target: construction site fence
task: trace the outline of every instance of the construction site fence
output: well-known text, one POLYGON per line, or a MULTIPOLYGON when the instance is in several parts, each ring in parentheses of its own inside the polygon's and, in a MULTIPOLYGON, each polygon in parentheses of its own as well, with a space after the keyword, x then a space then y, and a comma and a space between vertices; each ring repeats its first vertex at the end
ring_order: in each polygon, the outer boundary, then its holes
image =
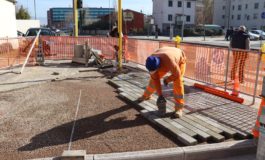
MULTIPOLYGON (((0 38, 0 69, 8 68, 9 67, 13 67, 17 65, 23 64, 23 63, 25 60, 28 53, 33 42, 35 37, 27 37, 11 38, 5 37, 7 38, 0 38)), ((35 59, 31 57, 28 63, 34 63, 34 61, 35 59)))
MULTIPOLYGON (((240 87, 238 91, 255 97, 261 94, 263 76, 265 76, 265 62, 261 60, 261 51, 234 50, 228 47, 222 47, 184 43, 177 46, 185 52, 187 59, 187 67, 185 77, 198 81, 206 83, 215 87, 223 88, 223 90, 233 90, 233 85, 232 81, 235 79, 239 79, 240 87)), ((41 48, 46 60, 63 60, 61 59, 71 60, 74 55, 74 46, 77 44, 83 44, 87 43, 92 49, 100 50, 103 57, 107 59, 116 59, 116 55, 117 53, 114 46, 118 44, 118 39, 110 37, 90 36, 83 37, 57 36, 53 37, 49 36, 41 36, 30 57, 29 63, 34 63, 38 46, 41 48)), ((23 63, 32 44, 35 37, 5 38, 0 39, 0 68, 9 67, 23 63)), ((128 61, 144 65, 146 58, 160 48, 166 46, 176 47, 175 42, 171 41, 143 40, 135 39, 129 39, 124 35, 123 42, 123 50, 124 58, 128 61)))
MULTIPOLYGON (((255 97, 261 93, 263 76, 265 76, 264 66, 265 62, 261 61, 261 52, 259 51, 240 50, 232 49, 228 47, 222 47, 205 45, 182 43, 177 46, 184 51, 187 58, 187 66, 185 76, 187 78, 202 82, 214 87, 224 88, 222 89, 226 91, 232 90, 234 86, 233 85, 236 80, 239 80, 239 92, 249 95, 253 96, 253 103, 255 98, 255 97)), ((146 58, 159 48, 167 46, 176 47, 175 42, 163 41, 141 40, 133 39, 129 39, 127 49, 128 60, 137 63, 144 65, 146 58)))

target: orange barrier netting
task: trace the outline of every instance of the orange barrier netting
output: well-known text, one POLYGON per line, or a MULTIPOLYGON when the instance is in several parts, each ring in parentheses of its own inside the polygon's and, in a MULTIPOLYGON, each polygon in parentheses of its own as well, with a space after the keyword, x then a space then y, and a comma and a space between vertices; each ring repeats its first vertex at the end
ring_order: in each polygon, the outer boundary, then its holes
MULTIPOLYGON (((185 77, 206 83, 217 87, 226 88, 232 91, 233 87, 231 73, 237 73, 238 77, 240 77, 238 73, 240 68, 240 73, 245 76, 244 82, 240 83, 239 91, 251 95, 255 95, 255 87, 257 84, 257 91, 258 95, 261 91, 262 86, 262 77, 259 73, 258 84, 255 83, 257 72, 258 63, 260 54, 254 51, 250 51, 245 54, 247 54, 247 58, 240 59, 241 52, 245 52, 247 51, 233 51, 226 48, 203 45, 181 43, 180 47, 185 53, 187 57, 187 68, 185 73, 185 77), (244 73, 241 71, 244 70, 244 73)), ((144 40, 128 39, 128 58, 130 61, 144 65, 145 59, 157 49, 161 47, 168 46, 176 46, 174 42, 163 42, 156 41, 144 40)), ((264 69, 265 65, 262 63, 264 69)), ((265 72, 259 72, 261 73, 265 73, 265 72)))
MULTIPOLYGON (((240 78, 239 91, 251 95, 255 95, 255 87, 258 96, 261 93, 263 76, 265 76, 265 62, 260 62, 260 52, 256 51, 233 50, 223 47, 218 47, 203 45, 182 43, 179 46, 185 53, 187 57, 187 67, 185 77, 206 83, 215 86, 232 90, 233 88, 232 81, 235 77, 240 78), (243 76, 245 80, 241 80, 243 76)), ((110 59, 115 59, 116 52, 114 46, 118 44, 117 38, 88 36, 75 38, 76 37, 62 36, 59 37, 41 36, 40 41, 46 59, 54 60, 57 59, 71 59, 74 55, 74 44, 84 44, 87 42, 90 47, 97 50, 100 50, 105 58, 110 59)), ((34 39, 34 37, 25 38, 18 38, 8 39, 6 38, 0 39, 0 68, 23 63, 34 39)), ((168 46, 175 47, 175 42, 146 40, 128 39, 125 38, 123 42, 123 52, 125 55, 125 59, 136 63, 144 65, 147 57, 160 47, 168 46)), ((36 54, 33 52, 30 59, 30 63, 34 63, 36 54)))
POLYGON ((92 49, 100 50, 106 59, 114 59, 115 52, 114 45, 117 45, 117 38, 105 37, 94 37, 90 36, 84 37, 77 37, 79 38, 67 36, 63 36, 57 37, 59 36, 53 37, 48 36, 44 36, 40 38, 43 46, 43 50, 45 57, 45 59, 71 59, 74 55, 74 45, 79 44, 84 44, 87 42, 89 47, 94 48, 92 49))
MULTIPOLYGON (((4 38, 0 39, 0 68, 5 68, 21 64, 25 61, 27 54, 33 42, 34 38, 35 37, 28 37, 26 38, 22 37, 20 38, 4 38)), ((30 58, 29 61, 29 63, 34 63, 34 58, 30 58)))

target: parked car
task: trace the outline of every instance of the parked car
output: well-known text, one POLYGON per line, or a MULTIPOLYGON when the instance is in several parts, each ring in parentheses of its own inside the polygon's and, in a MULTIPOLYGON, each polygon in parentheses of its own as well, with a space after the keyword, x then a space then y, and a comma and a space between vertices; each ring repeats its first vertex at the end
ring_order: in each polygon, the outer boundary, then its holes
POLYGON ((32 28, 28 29, 28 30, 25 35, 26 36, 36 36, 39 30, 41 29, 41 31, 40 35, 51 36, 56 36, 55 31, 54 33, 51 29, 45 28, 32 28))
POLYGON ((259 40, 260 39, 260 35, 252 33, 253 32, 248 32, 248 34, 250 38, 250 40, 259 40))
POLYGON ((20 37, 25 36, 25 34, 20 31, 17 30, 17 36, 20 37))
POLYGON ((265 32, 261 30, 251 30, 250 32, 252 33, 260 36, 260 39, 264 40, 265 38, 265 32))

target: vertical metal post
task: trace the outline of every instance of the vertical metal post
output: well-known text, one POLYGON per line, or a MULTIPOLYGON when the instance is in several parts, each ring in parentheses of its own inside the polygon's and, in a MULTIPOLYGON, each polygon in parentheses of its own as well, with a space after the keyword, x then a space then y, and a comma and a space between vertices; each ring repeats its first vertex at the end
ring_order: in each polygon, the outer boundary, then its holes
POLYGON ((254 91, 252 104, 256 103, 255 102, 255 100, 257 92, 258 81, 260 68, 262 54, 264 53, 260 52, 260 55, 258 57, 257 70, 256 75, 255 86, 254 91))
POLYGON ((73 0, 73 12, 74 26, 74 36, 77 37, 78 37, 78 19, 77 4, 77 0, 73 0))
POLYGON ((122 68, 122 0, 118 0, 118 26, 119 38, 118 43, 119 41, 118 45, 119 44, 118 61, 118 67, 120 71, 122 68))
POLYGON ((225 77, 225 91, 227 91, 227 85, 228 77, 229 65, 230 57, 231 49, 232 48, 228 47, 228 53, 226 66, 225 77))
POLYGON ((37 0, 34 0, 34 7, 35 17, 35 21, 36 19, 36 2, 35 1, 37 0))
POLYGON ((184 16, 185 18, 184 14, 184 10, 185 0, 183 0, 182 3, 182 17, 181 15, 182 21, 182 25, 181 32, 182 42, 184 38, 183 39, 184 35, 184 16))

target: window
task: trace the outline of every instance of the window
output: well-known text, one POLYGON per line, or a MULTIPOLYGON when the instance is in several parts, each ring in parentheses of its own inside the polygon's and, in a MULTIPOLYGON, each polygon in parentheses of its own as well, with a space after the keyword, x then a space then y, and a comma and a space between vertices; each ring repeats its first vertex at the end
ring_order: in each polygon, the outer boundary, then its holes
POLYGON ((187 2, 187 8, 191 8, 191 2, 187 2))
POLYGON ((247 19, 248 20, 250 20, 250 16, 248 14, 247 19))
POLYGON ((225 15, 222 15, 222 19, 225 19, 225 15))
POLYGON ((258 14, 256 13, 253 14, 253 19, 258 19, 258 14))
POLYGON ((232 10, 236 9, 235 8, 234 4, 232 7, 232 10))
POLYGON ((231 17, 232 21, 234 19, 234 15, 232 15, 231 17))
POLYGON ((173 17, 170 13, 168 16, 168 21, 172 21, 173 17))
POLYGON ((241 20, 241 15, 237 15, 237 20, 241 20))
POLYGON ((265 7, 265 1, 264 3, 264 9, 265 7))
POLYGON ((173 7, 173 1, 171 0, 168 1, 168 6, 171 7, 173 7))
POLYGON ((178 1, 178 7, 182 7, 182 2, 180 1, 178 1))
POLYGON ((186 22, 190 22, 190 16, 186 16, 186 22))
POLYGON ((241 5, 238 5, 238 9, 239 11, 243 8, 242 7, 241 5))
POLYGON ((222 8, 224 11, 226 7, 224 6, 222 8))
POLYGON ((255 3, 254 5, 254 9, 258 9, 259 7, 259 3, 255 3))
POLYGON ((248 4, 245 4, 245 9, 249 8, 248 7, 248 4))

